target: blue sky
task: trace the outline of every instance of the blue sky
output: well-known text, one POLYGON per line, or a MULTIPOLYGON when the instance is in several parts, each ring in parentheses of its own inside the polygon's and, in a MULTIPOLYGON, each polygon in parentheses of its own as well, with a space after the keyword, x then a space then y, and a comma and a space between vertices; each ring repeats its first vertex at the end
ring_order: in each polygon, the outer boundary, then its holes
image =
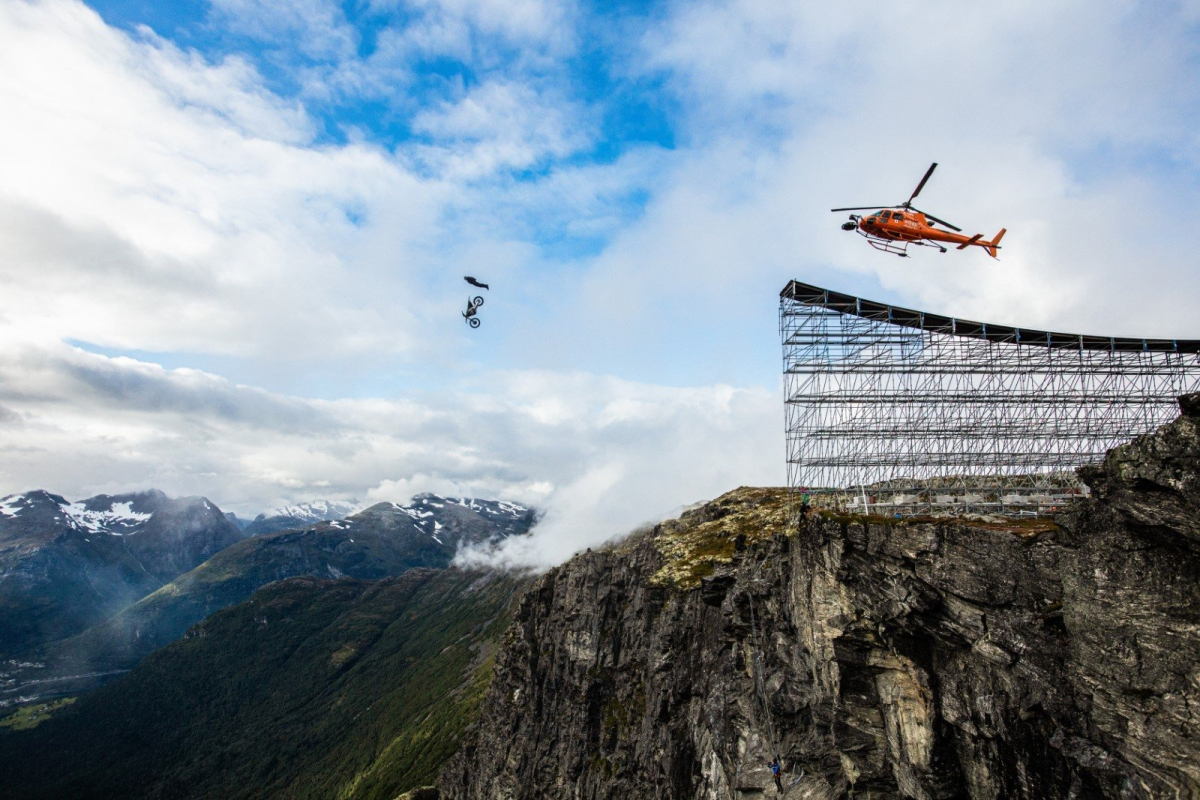
POLYGON ((783 481, 776 294, 791 277, 886 301, 987 321, 1107 335, 1200 337, 1200 276, 1186 212, 1200 201, 1200 5, 1180 3, 1015 2, 976 10, 937 0, 894 2, 885 16, 868 6, 737 0, 601 4, 547 0, 209 0, 177 3, 14 0, 0 7, 0 101, 10 117, 0 133, 0 337, 0 494, 40 487, 71 496, 154 486, 175 494, 203 494, 240 513, 311 498, 393 499, 424 489, 509 497, 551 509, 543 560, 732 487, 783 481), (829 207, 904 200, 931 161, 942 165, 922 194, 922 207, 974 233, 1009 229, 1001 262, 971 251, 893 259, 841 230, 829 207), (463 324, 467 273, 491 284, 478 331, 463 324))
MULTIPOLYGON (((494 74, 519 75, 564 87, 571 96, 598 109, 596 137, 573 159, 611 161, 632 143, 645 142, 670 148, 674 137, 665 97, 657 90, 655 76, 628 75, 621 66, 622 37, 637 33, 654 12, 654 4, 639 2, 604 3, 602 8, 573 8, 574 34, 585 40, 557 59, 530 61, 522 45, 488 29, 471 30, 470 52, 425 52, 404 62, 405 84, 369 91, 342 90, 319 98, 305 88, 310 73, 326 73, 344 62, 382 58, 380 38, 420 22, 425 13, 419 4, 348 2, 327 4, 90 2, 107 23, 137 36, 143 26, 183 47, 196 50, 213 62, 232 56, 251 59, 271 92, 301 101, 321 127, 316 140, 343 144, 354 130, 391 149, 421 136, 412 130, 411 119, 417 110, 448 99, 494 74), (269 9, 291 8, 284 22, 263 20, 269 9), (337 44, 296 46, 298 41, 323 37, 337 39, 337 44)), ((549 165, 541 165, 532 175, 543 174, 549 165)))

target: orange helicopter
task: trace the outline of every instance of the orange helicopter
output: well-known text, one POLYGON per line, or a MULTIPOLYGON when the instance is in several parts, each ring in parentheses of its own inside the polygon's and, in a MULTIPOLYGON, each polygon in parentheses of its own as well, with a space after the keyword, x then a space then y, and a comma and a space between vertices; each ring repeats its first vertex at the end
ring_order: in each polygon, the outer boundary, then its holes
POLYGON ((851 213, 849 221, 842 224, 842 229, 848 231, 855 230, 877 249, 904 257, 908 257, 907 248, 910 244, 935 247, 944 254, 948 250, 937 242, 956 244, 959 251, 973 245, 982 247, 995 259, 1006 229, 1001 229, 991 241, 984 240, 982 233, 969 237, 961 234, 961 229, 912 206, 912 201, 920 192, 937 166, 936 161, 929 168, 908 200, 897 206, 874 206, 830 209, 834 212, 878 209, 866 217, 851 213), (932 223, 937 223, 951 230, 936 229, 932 223))

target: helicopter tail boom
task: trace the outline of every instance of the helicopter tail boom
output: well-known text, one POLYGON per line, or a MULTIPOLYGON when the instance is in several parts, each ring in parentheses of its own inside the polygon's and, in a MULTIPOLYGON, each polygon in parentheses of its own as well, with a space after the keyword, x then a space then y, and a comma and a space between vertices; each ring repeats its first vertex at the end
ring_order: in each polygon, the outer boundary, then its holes
POLYGON ((1000 245, 999 244, 1006 232, 1006 229, 1002 228, 990 242, 984 242, 983 244, 991 257, 996 258, 997 256, 997 251, 1000 245))

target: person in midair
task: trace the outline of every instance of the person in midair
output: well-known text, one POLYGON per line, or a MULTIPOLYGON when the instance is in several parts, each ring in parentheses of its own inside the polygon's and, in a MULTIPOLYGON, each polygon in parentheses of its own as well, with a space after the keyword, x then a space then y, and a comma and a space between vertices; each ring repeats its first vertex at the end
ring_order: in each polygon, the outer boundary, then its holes
POLYGON ((489 287, 487 284, 480 282, 475 278, 470 276, 464 276, 464 280, 473 286, 487 290, 489 287))

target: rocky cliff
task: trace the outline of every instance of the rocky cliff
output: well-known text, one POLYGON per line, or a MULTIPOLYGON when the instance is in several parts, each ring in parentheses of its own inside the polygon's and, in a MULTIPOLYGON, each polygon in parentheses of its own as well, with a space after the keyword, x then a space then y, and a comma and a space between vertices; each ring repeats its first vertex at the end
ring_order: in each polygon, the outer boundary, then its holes
POLYGON ((1094 493, 1054 522, 978 523, 938 519, 901 521, 816 514, 788 530, 785 495, 777 490, 740 489, 605 551, 585 553, 542 577, 524 597, 503 647, 477 728, 441 775, 442 798, 893 798, 1200 797, 1200 398, 1191 397, 1176 422, 1111 452, 1103 466, 1083 473, 1094 493), (778 790, 767 765, 776 754, 784 766, 778 790))

